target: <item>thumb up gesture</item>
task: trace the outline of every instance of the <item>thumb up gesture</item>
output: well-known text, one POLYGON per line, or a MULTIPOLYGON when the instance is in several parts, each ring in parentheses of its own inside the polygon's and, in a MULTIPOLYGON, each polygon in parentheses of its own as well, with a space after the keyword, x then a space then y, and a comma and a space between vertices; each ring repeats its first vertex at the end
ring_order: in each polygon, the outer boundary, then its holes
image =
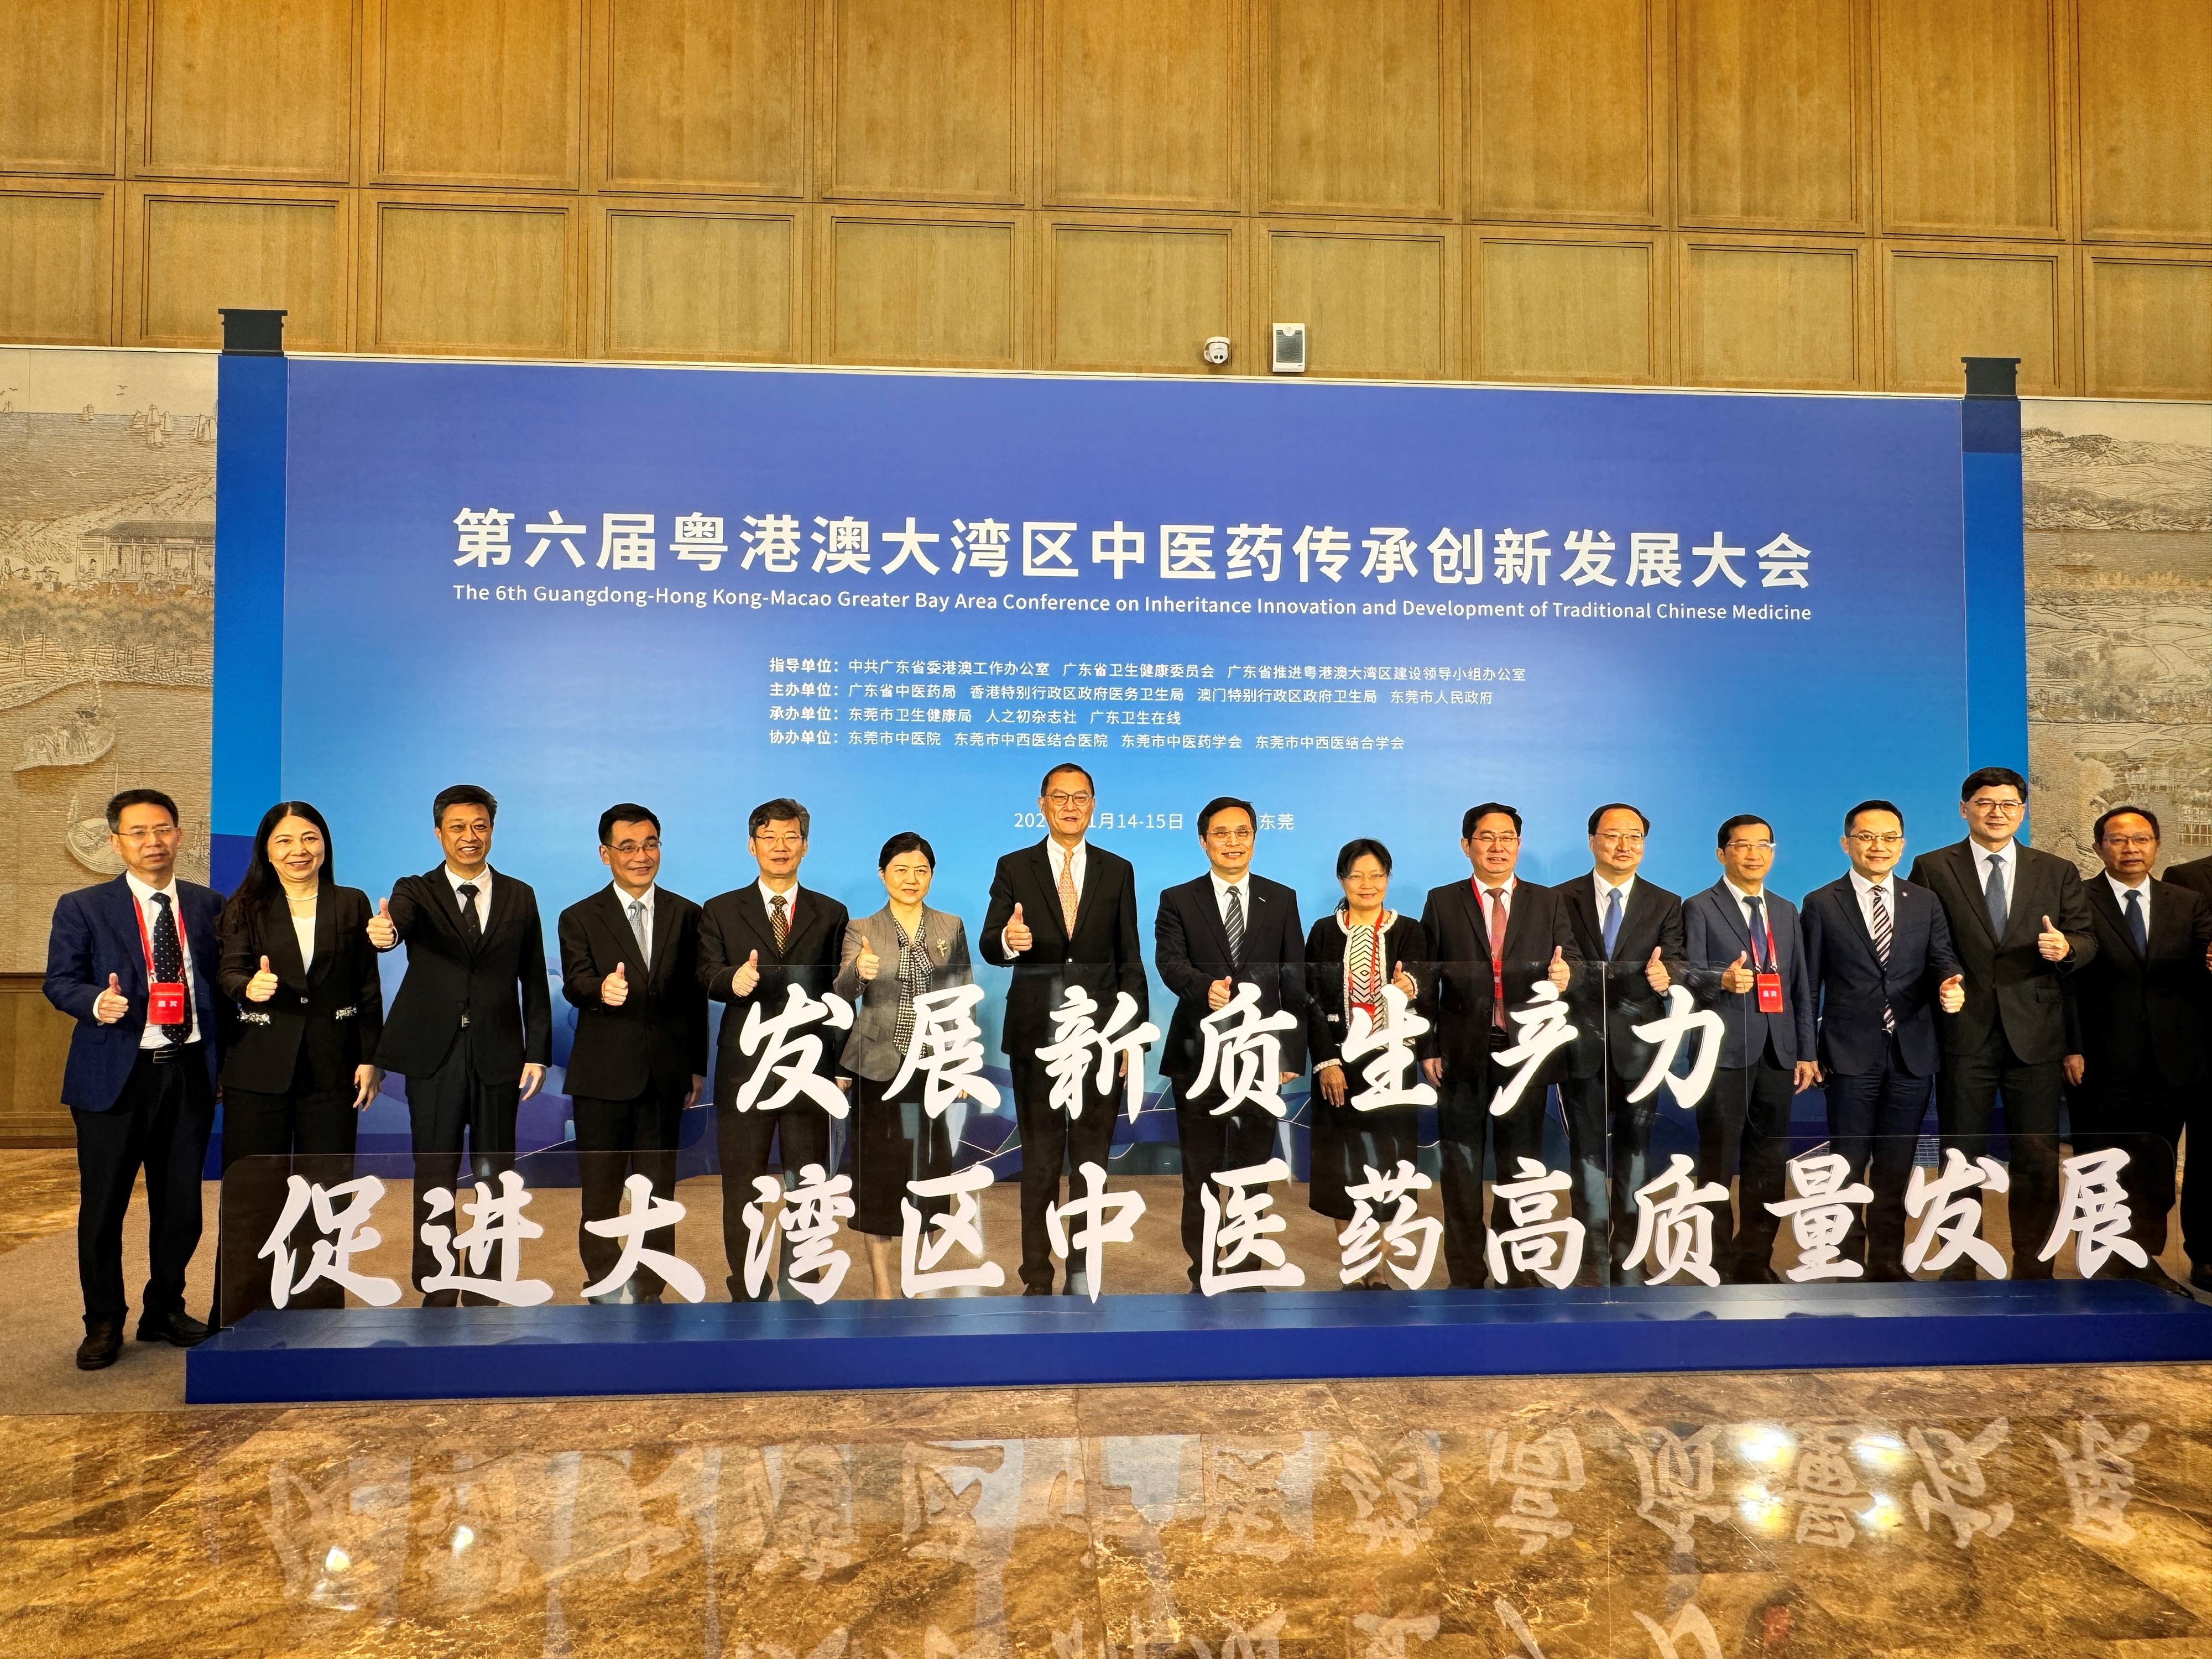
POLYGON ((1663 995, 1670 988, 1671 977, 1662 959, 1661 951, 1655 947, 1644 969, 1644 978, 1654 992, 1663 995))
POLYGON ((1235 994, 1234 981, 1229 977, 1225 976, 1210 983, 1208 988, 1208 1004, 1210 1011, 1218 1012, 1229 1005, 1235 994))
POLYGON ((2053 963, 2063 961, 2070 951, 2070 943, 2063 933, 2056 928, 2048 915, 2041 917, 2041 929, 2037 940, 2038 951, 2043 960, 2053 963))
POLYGON ((856 958, 855 966, 859 976, 862 981, 873 981, 880 973, 881 961, 871 940, 864 933, 860 951, 856 958))
POLYGON ((758 961, 758 951, 750 952, 747 961, 735 970, 732 981, 733 993, 738 996, 750 995, 759 984, 761 976, 758 961))
POLYGON ((1955 974, 1942 981, 1938 988, 1939 1006, 1947 1013, 1957 1013, 1963 1008, 1965 1000, 1963 976, 1955 974))
POLYGON ((106 988, 98 994, 94 1006, 94 1016, 98 1024, 111 1024, 121 1019, 128 1011, 128 1000, 120 991, 118 975, 111 973, 106 988))
POLYGON ((277 988, 277 977, 270 969, 270 959, 264 955, 260 957, 258 969, 249 980, 244 992, 246 1000, 256 1004, 269 1001, 277 988))
POLYGON ((377 911, 367 925, 367 934, 373 946, 380 951, 392 949, 397 943, 396 927, 390 916, 388 898, 379 900, 377 911))
POLYGON ((1570 986, 1572 968, 1564 960, 1563 947, 1555 945, 1553 955, 1547 967, 1546 976, 1556 990, 1565 992, 1570 986))
POLYGON ((1033 933, 1024 919, 1023 907, 1018 902, 1004 933, 1005 945, 1011 954, 1020 954, 1027 951, 1033 946, 1033 933))
POLYGON ((1410 1000, 1418 995, 1418 987, 1416 981, 1401 963, 1395 966, 1392 979, 1393 985, 1410 1000))
POLYGON ((610 1008, 618 1008, 625 1004, 629 994, 625 963, 618 962, 615 969, 603 979, 600 994, 602 1004, 610 1008))
POLYGON ((1748 958, 1744 952, 1740 954, 1721 975, 1723 989, 1740 994, 1753 989, 1757 975, 1746 964, 1748 958))

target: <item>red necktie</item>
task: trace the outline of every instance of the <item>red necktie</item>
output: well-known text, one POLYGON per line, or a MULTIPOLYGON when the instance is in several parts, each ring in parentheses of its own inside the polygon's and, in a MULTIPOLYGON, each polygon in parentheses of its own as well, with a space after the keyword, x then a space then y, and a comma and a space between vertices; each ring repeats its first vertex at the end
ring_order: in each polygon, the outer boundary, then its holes
POLYGON ((1503 976, 1504 948, 1508 921, 1506 888, 1492 887, 1485 890, 1489 900, 1489 947, 1493 975, 1493 1025, 1502 1030, 1506 1025, 1503 976))

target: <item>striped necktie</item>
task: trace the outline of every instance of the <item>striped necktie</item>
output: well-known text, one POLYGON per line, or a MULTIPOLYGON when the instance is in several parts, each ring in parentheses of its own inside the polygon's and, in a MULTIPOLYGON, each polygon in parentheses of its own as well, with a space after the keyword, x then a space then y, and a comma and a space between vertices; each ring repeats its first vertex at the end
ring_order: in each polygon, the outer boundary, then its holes
POLYGON ((1227 908, 1224 925, 1232 963, 1241 967, 1246 928, 1246 921, 1239 886, 1232 884, 1228 890, 1227 908))
MULTIPOLYGON (((1870 890, 1873 920, 1872 934, 1877 959, 1886 971, 1889 963, 1893 936, 1893 923, 1881 886, 1875 886, 1870 890)), ((1895 1027, 1893 1012, 1888 1002, 1885 990, 1882 1016, 1883 1028, 1886 1033, 1893 1033, 1895 1027)))

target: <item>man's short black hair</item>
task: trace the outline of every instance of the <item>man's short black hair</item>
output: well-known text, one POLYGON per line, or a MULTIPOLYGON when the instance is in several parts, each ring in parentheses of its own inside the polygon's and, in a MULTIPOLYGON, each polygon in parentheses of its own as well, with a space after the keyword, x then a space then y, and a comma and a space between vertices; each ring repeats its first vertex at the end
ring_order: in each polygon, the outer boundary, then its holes
POLYGON ((755 837, 770 822, 795 821, 800 825, 802 841, 808 839, 811 834, 811 815, 802 805, 792 799, 780 797, 760 804, 751 810, 747 820, 748 840, 755 837))
POLYGON ((657 816, 650 809, 634 802, 623 802, 611 806, 601 814, 599 823, 598 835, 600 846, 612 846, 611 836, 615 824, 620 822, 650 822, 656 838, 661 834, 661 826, 657 816))
POLYGON ((1648 835, 1651 822, 1646 814, 1632 805, 1626 802, 1611 802, 1598 807, 1592 811, 1588 821, 1588 834, 1595 836, 1606 813, 1616 810, 1625 810, 1633 812, 1638 818, 1644 832, 1648 835))
POLYGON ((1095 796, 1096 791, 1095 781, 1085 768, 1077 763, 1064 761, 1053 765, 1043 776, 1039 786, 1039 796, 1042 797, 1048 793, 1052 779, 1061 773, 1073 772, 1084 775, 1087 789, 1095 796))
POLYGON ((1905 823, 1903 812, 1894 803, 1884 799, 1870 799, 1856 804, 1844 814, 1843 829, 1845 835, 1852 833, 1856 818, 1861 814, 1869 811, 1886 811, 1897 817, 1901 831, 1905 823))
POLYGON ((2028 798, 2027 781, 2014 769, 2002 767, 1988 767, 1977 769, 1968 775, 1960 786, 1960 798, 1962 802, 1971 799, 1981 788, 2009 787, 2017 792, 2024 803, 2028 798))
POLYGON ((1241 810, 1247 815, 1255 832, 1258 826, 1258 816, 1252 804, 1241 799, 1224 796, 1210 800, 1200 811, 1197 817, 1197 832, 1202 839, 1207 833, 1212 818, 1221 811, 1232 809, 1241 810))
POLYGON ((180 823, 178 810, 173 798, 162 791, 150 788, 132 788, 119 792, 108 801, 106 810, 106 821, 111 833, 119 833, 121 813, 128 807, 139 805, 157 806, 167 812, 173 827, 180 823))
POLYGON ((2131 815, 2141 817, 2149 823, 2154 838, 2163 839, 2156 815, 2149 808, 2134 805, 2122 805, 2112 807, 2097 818, 2094 826, 2093 844, 2102 844, 2110 821, 2120 816, 2131 815))
POLYGON ((1503 803, 1490 800, 1468 809, 1462 818, 1462 841, 1471 839, 1482 818, 1493 815, 1504 815, 1511 820, 1516 837, 1522 830, 1522 818, 1517 810, 1503 803))
POLYGON ((1766 830, 1771 839, 1773 832, 1771 823, 1761 817, 1751 814, 1738 814, 1727 819, 1720 825, 1717 838, 1717 848, 1725 848, 1735 830, 1755 823, 1766 830))
POLYGON ((433 827, 441 824, 445 812, 454 805, 480 805, 484 808, 489 820, 495 823, 497 806, 496 799, 486 788, 472 784, 458 784, 441 790, 433 800, 433 827))

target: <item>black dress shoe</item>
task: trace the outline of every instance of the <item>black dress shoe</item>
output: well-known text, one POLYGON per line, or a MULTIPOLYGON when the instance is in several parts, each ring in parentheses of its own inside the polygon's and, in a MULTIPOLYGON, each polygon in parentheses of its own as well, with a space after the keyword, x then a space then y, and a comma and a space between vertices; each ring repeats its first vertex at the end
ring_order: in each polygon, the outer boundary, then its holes
POLYGON ((453 1308, 459 1305, 459 1291, 448 1289, 425 1293, 421 1305, 424 1308, 453 1308))
POLYGON ((2192 1266, 2187 1282, 2194 1290, 2212 1296, 2212 1265, 2197 1264, 2192 1266))
POLYGON ((1962 1258, 1944 1269, 1940 1275, 1940 1282, 1975 1282, 1978 1276, 1975 1265, 1972 1261, 1962 1258))
POLYGON ((1048 1297, 1053 1294, 1050 1284, 1040 1285, 1032 1283, 1024 1285, 1022 1293, 1024 1296, 1033 1296, 1048 1297))
POLYGON ((635 1293, 635 1303, 639 1305, 648 1305, 659 1304, 663 1298, 663 1291, 658 1287, 651 1290, 640 1290, 635 1293))
POLYGON ((82 1370, 94 1370, 111 1366, 118 1357, 123 1345, 123 1320, 118 1319, 87 1319, 85 1337, 76 1352, 76 1366, 82 1370))
POLYGON ((2138 1268, 2128 1263, 2123 1269, 2126 1276, 2176 1294, 2183 1293, 2180 1285, 2158 1261, 2152 1259, 2145 1267, 2138 1268))
POLYGON ((143 1316, 136 1333, 137 1340, 142 1342, 165 1341, 181 1348, 191 1348, 206 1340, 210 1334, 209 1327, 179 1309, 158 1315, 149 1314, 143 1316))

